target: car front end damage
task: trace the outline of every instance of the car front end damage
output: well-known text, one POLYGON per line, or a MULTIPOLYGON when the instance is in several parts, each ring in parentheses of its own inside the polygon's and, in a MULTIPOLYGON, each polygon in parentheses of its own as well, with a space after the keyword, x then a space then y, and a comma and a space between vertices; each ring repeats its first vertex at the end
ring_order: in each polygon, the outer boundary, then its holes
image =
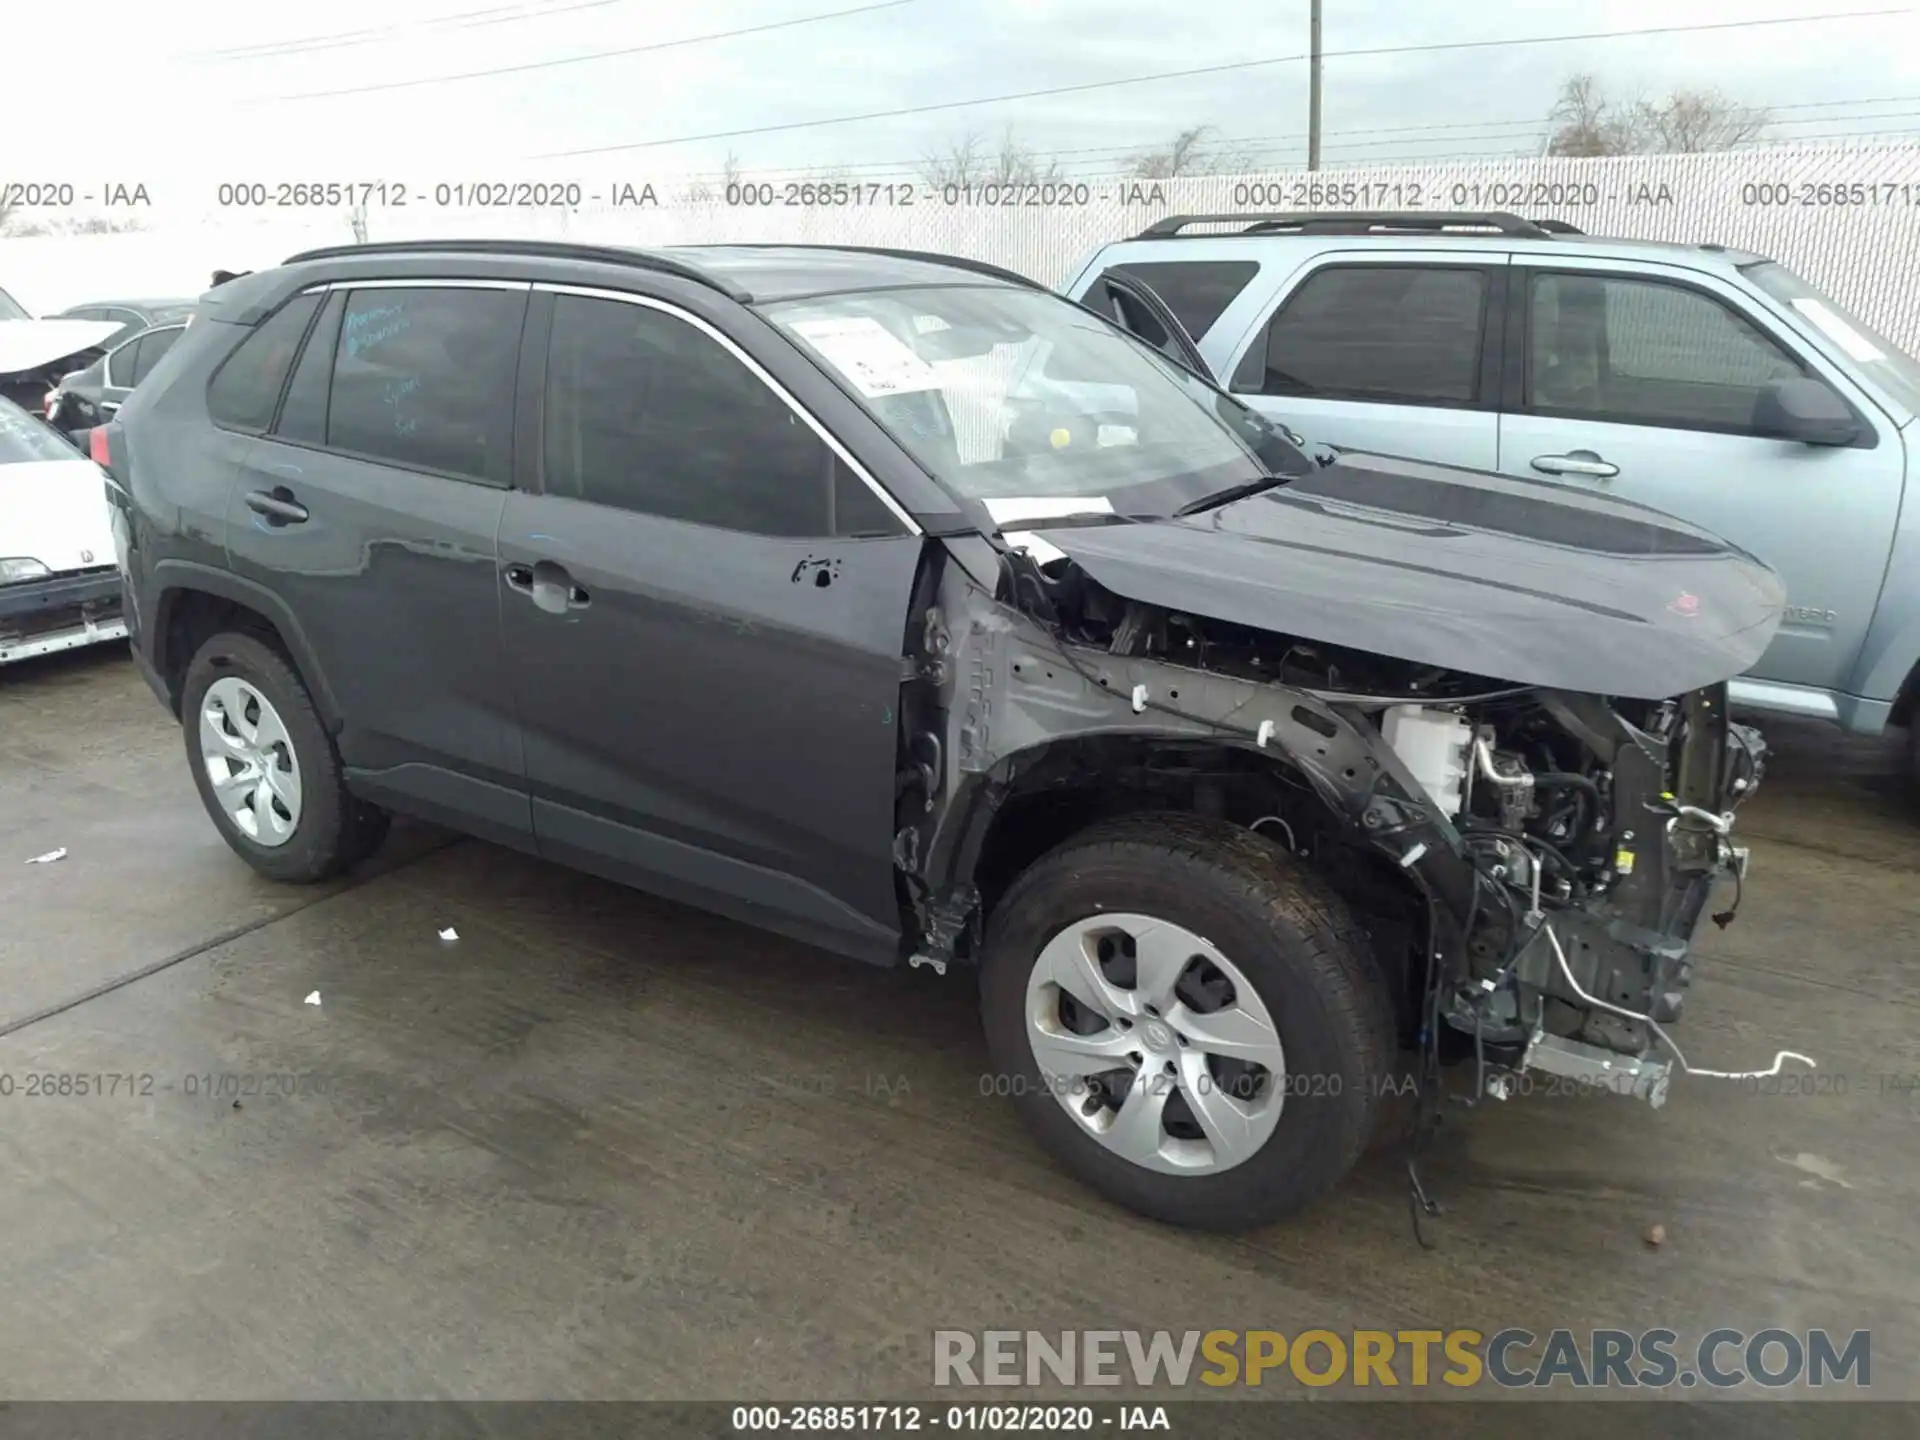
POLYGON ((0 559, 0 665, 123 638, 128 633, 121 609, 121 586, 117 568, 113 565, 7 580, 6 561, 0 559))
POLYGON ((956 548, 913 639, 919 662, 905 715, 911 754, 896 857, 912 894, 921 938, 916 964, 966 959, 1006 875, 1072 829, 1126 808, 1196 811, 1258 830, 1330 882, 1364 922, 1426 1098, 1439 1089, 1441 1068, 1471 1067, 1474 1096, 1507 1099, 1535 1072, 1661 1105, 1673 1069, 1691 1069, 1669 1034, 1694 973, 1693 939, 1709 917, 1724 926, 1736 910, 1748 855, 1732 841, 1734 812, 1760 785, 1767 749, 1758 731, 1729 721, 1725 677, 1658 699, 1625 699, 1402 660, 1118 596, 1055 546, 1065 533, 1008 537, 1008 547, 956 548))

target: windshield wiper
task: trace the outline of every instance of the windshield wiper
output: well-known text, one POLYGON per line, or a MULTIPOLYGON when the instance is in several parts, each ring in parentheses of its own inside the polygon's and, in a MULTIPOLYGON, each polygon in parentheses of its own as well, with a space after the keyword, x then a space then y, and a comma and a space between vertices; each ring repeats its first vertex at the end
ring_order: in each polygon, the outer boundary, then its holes
POLYGON ((1174 518, 1184 518, 1215 507, 1243 499, 1289 483, 1296 477, 1269 475, 1206 495, 1173 511, 1174 518))

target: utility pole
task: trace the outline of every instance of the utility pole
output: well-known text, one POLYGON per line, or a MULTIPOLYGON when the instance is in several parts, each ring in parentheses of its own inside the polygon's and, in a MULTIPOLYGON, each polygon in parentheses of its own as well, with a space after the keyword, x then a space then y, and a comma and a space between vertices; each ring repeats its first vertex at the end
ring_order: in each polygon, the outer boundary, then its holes
POLYGON ((1310 0, 1310 105, 1307 167, 1311 172, 1320 169, 1322 98, 1322 0, 1310 0))

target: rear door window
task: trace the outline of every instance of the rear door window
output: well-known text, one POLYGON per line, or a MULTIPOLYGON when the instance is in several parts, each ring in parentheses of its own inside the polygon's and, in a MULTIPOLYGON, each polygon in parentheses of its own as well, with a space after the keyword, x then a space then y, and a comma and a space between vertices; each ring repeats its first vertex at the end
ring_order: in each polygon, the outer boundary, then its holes
POLYGON ((209 416, 221 427, 257 434, 264 432, 272 421, 283 388, 306 329, 323 298, 318 292, 296 296, 262 322, 217 369, 208 389, 209 416))
POLYGON ((175 344, 183 332, 183 328, 170 328, 151 331, 139 341, 140 352, 129 383, 136 386, 142 382, 158 362, 175 344))
POLYGON ((1363 265, 1332 265, 1315 272, 1287 296, 1235 373, 1233 389, 1242 393, 1424 405, 1470 406, 1478 401, 1488 282, 1481 268, 1461 265, 1363 265))
POLYGON ((129 388, 135 383, 134 378, 146 337, 141 337, 121 345, 105 357, 105 381, 111 387, 129 388))
POLYGON ((528 296, 520 290, 425 287, 356 289, 347 296, 335 352, 325 442, 329 448, 412 468, 505 486, 511 481, 514 391, 521 332, 528 296))
POLYGON ((1206 333, 1260 271, 1257 261, 1169 261, 1125 263, 1111 267, 1113 271, 1136 278, 1156 293, 1195 342, 1202 340, 1206 333))

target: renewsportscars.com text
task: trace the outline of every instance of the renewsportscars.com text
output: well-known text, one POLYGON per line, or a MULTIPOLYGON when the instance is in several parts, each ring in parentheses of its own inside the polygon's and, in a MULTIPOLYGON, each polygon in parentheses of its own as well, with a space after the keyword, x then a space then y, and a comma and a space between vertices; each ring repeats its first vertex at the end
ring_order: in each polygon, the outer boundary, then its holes
POLYGON ((1871 1332, 1713 1329, 1689 1341, 1673 1330, 1555 1329, 1542 1334, 1515 1327, 1487 1333, 1470 1329, 1249 1331, 935 1331, 932 1380, 936 1387, 1157 1386, 1260 1387, 1267 1384, 1376 1387, 1624 1388, 1628 1389, 1871 1386, 1871 1332))

